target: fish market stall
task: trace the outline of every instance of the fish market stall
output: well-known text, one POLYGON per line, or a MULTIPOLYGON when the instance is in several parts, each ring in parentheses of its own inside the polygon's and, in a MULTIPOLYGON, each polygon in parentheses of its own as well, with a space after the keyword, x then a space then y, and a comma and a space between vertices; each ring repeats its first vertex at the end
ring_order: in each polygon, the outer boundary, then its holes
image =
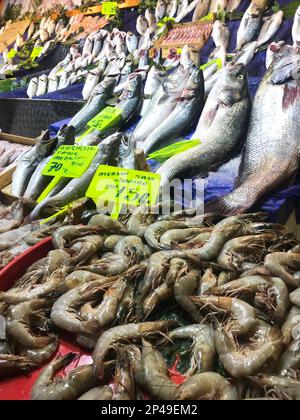
MULTIPOLYGON (((30 15, 30 26, 3 51, 0 72, 5 78, 0 99, 0 219, 0 400, 159 400, 163 401, 212 400, 300 400, 300 182, 299 178, 300 86, 300 8, 298 0, 168 0, 100 3, 71 0, 61 3, 55 12, 56 1, 26 2, 20 15, 30 15), (30 141, 3 132, 35 138, 30 141)), ((21 10, 20 2, 10 0, 7 11, 21 10)), ((9 24, 3 17, 3 34, 9 24)))

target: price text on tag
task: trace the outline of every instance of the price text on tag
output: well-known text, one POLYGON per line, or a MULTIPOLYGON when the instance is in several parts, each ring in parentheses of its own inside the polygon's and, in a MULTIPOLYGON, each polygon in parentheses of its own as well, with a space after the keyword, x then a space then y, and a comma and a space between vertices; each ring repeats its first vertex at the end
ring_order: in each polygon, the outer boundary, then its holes
POLYGON ((118 108, 114 107, 106 107, 105 109, 101 111, 98 115, 88 122, 88 126, 99 131, 102 131, 110 127, 119 122, 122 114, 122 110, 118 108))
POLYGON ((118 7, 118 3, 116 2, 103 2, 102 5, 102 14, 107 16, 116 15, 118 7))
POLYGON ((42 172, 42 175, 59 177, 74 178, 78 178, 83 175, 90 165, 96 154, 98 150, 98 146, 80 146, 66 145, 60 147, 47 165, 42 172))
POLYGON ((35 47, 32 52, 30 56, 32 60, 34 60, 39 57, 42 51, 43 51, 43 47, 35 47))
POLYGON ((129 207, 127 206, 137 207, 143 205, 148 206, 155 205, 159 192, 161 179, 160 175, 147 172, 138 171, 101 165, 98 169, 94 177, 86 194, 87 197, 92 198, 97 205, 100 203, 113 203, 114 205, 111 216, 117 219, 123 207, 129 207))

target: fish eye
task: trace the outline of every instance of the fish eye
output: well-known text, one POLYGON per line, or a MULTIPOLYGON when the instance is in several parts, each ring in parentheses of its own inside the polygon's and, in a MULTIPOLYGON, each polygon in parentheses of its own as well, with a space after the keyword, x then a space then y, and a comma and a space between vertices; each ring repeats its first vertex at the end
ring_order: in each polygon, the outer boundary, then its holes
POLYGON ((244 79, 244 75, 240 74, 241 75, 238 75, 237 79, 239 80, 243 80, 244 79))

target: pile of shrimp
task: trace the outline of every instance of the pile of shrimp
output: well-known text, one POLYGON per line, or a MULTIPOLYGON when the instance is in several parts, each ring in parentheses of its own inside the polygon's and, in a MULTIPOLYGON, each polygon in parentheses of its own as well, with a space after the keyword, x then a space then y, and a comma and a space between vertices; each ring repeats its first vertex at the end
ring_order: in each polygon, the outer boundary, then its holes
POLYGON ((23 374, 53 359, 42 372, 31 390, 32 400, 134 400, 146 397, 163 400, 232 400, 255 399, 300 399, 300 246, 296 238, 280 225, 266 222, 266 214, 258 213, 235 216, 222 220, 214 215, 197 216, 194 210, 173 213, 160 217, 159 212, 142 207, 118 221, 101 214, 90 214, 83 225, 68 225, 57 228, 52 237, 54 249, 46 257, 32 265, 12 289, 0 293, 0 313, 6 322, 6 339, 0 341, 0 378, 23 374), (92 365, 76 368, 63 377, 55 375, 73 361, 76 355, 56 356, 60 336, 63 331, 72 334, 78 345, 94 353, 92 365), (182 381, 172 381, 171 368, 163 355, 167 347, 176 353, 177 343, 184 343, 188 351, 188 368, 182 374, 182 381), (183 312, 185 322, 169 314, 183 312))

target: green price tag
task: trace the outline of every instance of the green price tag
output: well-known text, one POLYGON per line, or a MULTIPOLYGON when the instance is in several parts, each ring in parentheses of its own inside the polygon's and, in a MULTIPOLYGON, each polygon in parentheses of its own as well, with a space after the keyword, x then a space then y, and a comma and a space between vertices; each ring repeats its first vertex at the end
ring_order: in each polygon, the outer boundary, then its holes
POLYGON ((100 165, 94 177, 86 194, 86 196, 92 199, 98 205, 104 203, 109 203, 114 205, 111 215, 112 218, 117 219, 123 207, 129 208, 129 206, 136 207, 143 205, 150 206, 155 204, 159 193, 161 177, 157 174, 120 168, 100 165))
POLYGON ((90 165, 96 154, 98 150, 98 146, 80 146, 66 145, 60 147, 53 156, 42 172, 42 175, 49 176, 61 177, 70 178, 78 178, 83 175, 90 165))
POLYGON ((32 52, 30 56, 30 57, 32 60, 33 61, 40 56, 41 52, 43 51, 43 47, 35 47, 32 52))
POLYGON ((109 128, 119 122, 120 119, 122 114, 122 110, 116 107, 107 107, 103 110, 95 117, 90 121, 89 121, 87 125, 91 128, 95 129, 99 131, 103 131, 108 128, 109 128))
POLYGON ((198 21, 200 22, 210 22, 214 20, 214 13, 211 13, 203 17, 198 21))
POLYGON ((209 67, 214 64, 217 64, 218 70, 221 70, 223 66, 221 57, 216 59, 212 60, 205 64, 201 66, 200 67, 201 70, 203 70, 209 67))
POLYGON ((107 16, 116 15, 118 7, 118 3, 116 2, 103 2, 102 5, 102 14, 107 16))
POLYGON ((8 56, 7 54, 8 59, 12 59, 17 55, 17 51, 13 49, 11 49, 8 54, 8 56))

